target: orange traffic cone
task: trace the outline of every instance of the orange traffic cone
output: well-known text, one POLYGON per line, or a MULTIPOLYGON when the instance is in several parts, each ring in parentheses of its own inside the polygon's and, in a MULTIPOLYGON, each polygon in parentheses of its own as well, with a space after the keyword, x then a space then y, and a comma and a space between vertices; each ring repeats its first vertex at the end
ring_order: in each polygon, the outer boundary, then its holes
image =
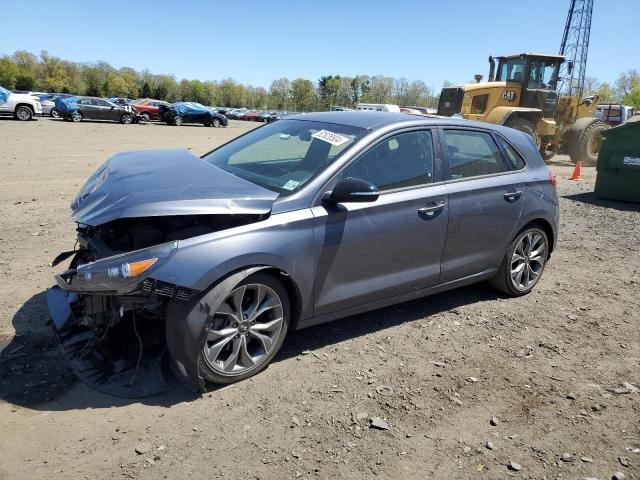
POLYGON ((571 177, 570 176, 570 180, 578 181, 582 180, 581 173, 581 163, 579 159, 576 163, 576 164, 571 177))

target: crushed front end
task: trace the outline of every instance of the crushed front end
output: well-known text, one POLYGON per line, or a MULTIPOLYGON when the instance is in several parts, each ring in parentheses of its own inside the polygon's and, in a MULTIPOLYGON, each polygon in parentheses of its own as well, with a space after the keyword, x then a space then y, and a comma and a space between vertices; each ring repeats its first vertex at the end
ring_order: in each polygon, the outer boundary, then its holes
POLYGON ((152 273, 171 258, 177 247, 177 240, 119 254, 113 250, 113 239, 105 239, 105 229, 79 225, 78 232, 79 249, 75 251, 70 268, 56 277, 57 286, 48 290, 48 304, 55 333, 74 372, 90 386, 105 393, 125 397, 140 397, 158 394, 168 389, 165 374, 166 367, 163 360, 166 356, 165 322, 167 308, 170 302, 188 302, 197 291, 152 279, 152 273))

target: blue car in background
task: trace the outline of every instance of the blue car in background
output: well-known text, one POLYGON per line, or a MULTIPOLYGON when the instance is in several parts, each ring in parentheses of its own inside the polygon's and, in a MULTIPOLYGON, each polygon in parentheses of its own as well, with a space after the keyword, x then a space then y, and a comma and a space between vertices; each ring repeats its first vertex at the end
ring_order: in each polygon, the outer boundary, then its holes
POLYGON ((169 125, 179 126, 185 124, 201 124, 214 127, 225 127, 229 124, 227 118, 223 115, 197 102, 180 102, 172 104, 160 106, 158 112, 160 119, 169 125))

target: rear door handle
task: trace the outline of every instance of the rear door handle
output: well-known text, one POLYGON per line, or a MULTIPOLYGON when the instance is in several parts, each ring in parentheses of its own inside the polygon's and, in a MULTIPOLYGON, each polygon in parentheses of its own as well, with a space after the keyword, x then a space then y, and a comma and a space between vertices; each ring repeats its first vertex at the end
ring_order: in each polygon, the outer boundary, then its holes
POLYGON ((503 194, 504 199, 509 202, 514 202, 518 200, 521 196, 523 192, 522 190, 518 190, 509 192, 503 194))
POLYGON ((429 206, 421 207, 423 208, 418 209, 418 213, 422 215, 431 216, 429 217, 436 215, 434 214, 440 211, 445 207, 445 203, 441 201, 441 203, 434 204, 429 206))

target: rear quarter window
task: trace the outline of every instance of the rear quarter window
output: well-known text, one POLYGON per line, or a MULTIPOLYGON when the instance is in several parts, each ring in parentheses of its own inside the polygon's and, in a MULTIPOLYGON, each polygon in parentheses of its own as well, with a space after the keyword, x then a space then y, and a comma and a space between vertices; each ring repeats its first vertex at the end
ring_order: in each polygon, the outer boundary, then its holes
POLYGON ((502 171, 501 162, 501 156, 498 147, 489 133, 470 130, 445 130, 445 139, 449 155, 449 167, 451 179, 456 180, 499 173, 502 171))
POLYGON ((504 153, 503 168, 504 171, 515 171, 523 169, 527 166, 524 160, 520 155, 508 142, 501 138, 502 137, 497 136, 497 141, 504 153))

